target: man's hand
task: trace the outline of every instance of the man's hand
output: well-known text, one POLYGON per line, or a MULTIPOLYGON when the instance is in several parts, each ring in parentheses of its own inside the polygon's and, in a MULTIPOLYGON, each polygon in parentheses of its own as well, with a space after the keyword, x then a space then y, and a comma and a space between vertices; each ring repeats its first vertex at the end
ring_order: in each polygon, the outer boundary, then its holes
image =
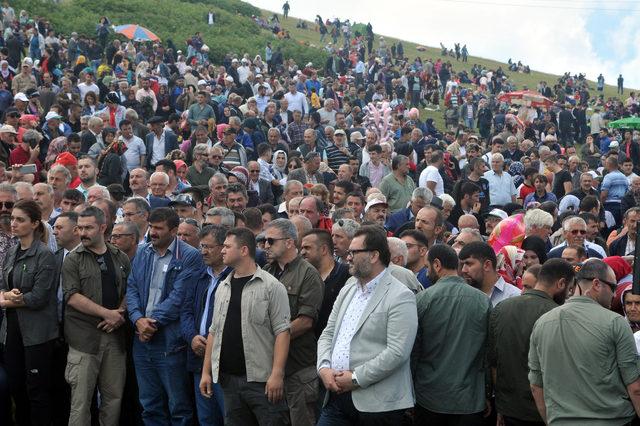
POLYGON ((204 357, 207 342, 206 338, 200 335, 196 335, 192 340, 191 345, 191 347, 195 354, 201 357, 204 357))
POLYGON ((103 321, 100 322, 97 327, 98 328, 108 333, 110 333, 118 328, 124 324, 124 317, 122 312, 119 308, 115 310, 106 310, 103 316, 103 321))
POLYGON ((342 393, 350 391, 355 389, 352 380, 352 375, 351 371, 341 371, 336 373, 335 378, 336 383, 339 389, 338 393, 342 393))
POLYGON ((34 148, 31 148, 30 151, 30 159, 31 161, 35 161, 35 159, 37 159, 40 154, 40 145, 38 145, 34 148))
POLYGON ((265 393, 270 403, 275 404, 279 402, 283 399, 284 391, 284 373, 272 371, 272 372, 266 383, 265 389, 265 393))
POLYGON ((502 414, 498 413, 497 415, 497 419, 496 426, 505 426, 504 419, 502 414))
POLYGON ((483 205, 479 202, 474 203, 474 204, 472 209, 474 213, 479 214, 481 210, 482 206, 483 205))
POLYGON ((135 325, 139 336, 140 341, 145 342, 149 341, 157 330, 156 324, 156 320, 149 318, 144 317, 137 320, 135 325))
POLYGON ((17 303, 20 299, 21 293, 19 289, 13 289, 4 293, 4 299, 9 302, 13 303, 17 303))
POLYGON ((335 379, 336 371, 330 368, 323 368, 319 370, 319 376, 323 383, 324 387, 328 390, 332 392, 338 393, 340 389, 339 389, 335 379))
POLYGON ((199 385, 199 389, 202 395, 207 398, 211 398, 213 395, 213 393, 212 378, 210 374, 203 372, 201 376, 201 380, 199 385))

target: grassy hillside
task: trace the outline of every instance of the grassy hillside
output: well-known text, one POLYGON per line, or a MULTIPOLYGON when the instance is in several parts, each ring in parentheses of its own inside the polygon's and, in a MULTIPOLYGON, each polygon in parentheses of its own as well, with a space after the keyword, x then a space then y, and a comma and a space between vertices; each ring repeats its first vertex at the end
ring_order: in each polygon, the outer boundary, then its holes
MULTIPOLYGON (((272 16, 273 12, 259 9, 248 3, 236 0, 125 0, 65 0, 60 4, 55 5, 45 0, 17 0, 11 2, 17 13, 22 9, 27 10, 32 17, 42 16, 51 21, 57 30, 67 34, 73 31, 93 35, 99 18, 105 14, 116 25, 134 23, 142 25, 154 32, 165 42, 170 40, 180 49, 184 49, 186 39, 199 30, 210 49, 210 56, 214 62, 219 62, 228 52, 264 55, 264 46, 270 40, 274 46, 281 46, 286 58, 294 58, 299 65, 310 61, 319 66, 324 64, 326 56, 319 41, 319 34, 315 29, 315 24, 308 22, 308 29, 296 29, 297 18, 291 16, 286 21, 279 15, 284 28, 290 32, 292 40, 277 41, 269 31, 260 28, 251 20, 252 15, 272 16), (213 10, 218 18, 214 27, 206 24, 205 17, 209 10, 213 10)), ((545 80, 552 86, 557 80, 557 75, 533 71, 529 74, 513 73, 508 71, 507 63, 471 56, 467 64, 456 62, 454 58, 448 58, 454 65, 455 72, 466 68, 468 72, 475 62, 488 69, 503 68, 519 89, 525 86, 534 90, 538 81, 545 80)), ((415 43, 403 41, 405 55, 412 59, 417 56, 436 59, 440 56, 440 48, 427 47, 427 51, 419 52, 415 43)), ((442 112, 425 111, 422 115, 434 118, 439 126, 443 124, 442 112)), ((616 90, 614 86, 606 85, 605 96, 615 96, 616 90)), ((399 40, 385 36, 388 45, 399 40)), ((592 95, 595 95, 595 83, 591 82, 592 95)), ((581 70, 569 70, 574 73, 581 70)))

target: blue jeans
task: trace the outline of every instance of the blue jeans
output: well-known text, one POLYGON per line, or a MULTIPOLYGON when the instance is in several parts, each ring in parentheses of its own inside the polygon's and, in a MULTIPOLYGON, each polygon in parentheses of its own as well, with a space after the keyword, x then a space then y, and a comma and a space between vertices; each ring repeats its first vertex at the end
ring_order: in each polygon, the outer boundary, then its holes
POLYGON ((318 421, 317 426, 393 426, 402 424, 405 410, 398 410, 374 413, 359 412, 353 404, 351 392, 340 394, 330 393, 329 401, 325 406, 318 421))
POLYGON ((133 346, 133 357, 139 389, 139 398, 143 409, 142 418, 144 423, 148 425, 159 425, 186 426, 191 425, 193 416, 191 399, 189 393, 189 378, 186 369, 186 350, 170 353, 166 353, 155 347, 142 343, 135 339, 133 346))
POLYGON ((201 373, 193 373, 195 392, 195 398, 198 420, 200 425, 215 426, 224 426, 224 401, 222 387, 216 383, 213 384, 213 395, 211 398, 207 398, 202 395, 199 388, 201 377, 201 373))

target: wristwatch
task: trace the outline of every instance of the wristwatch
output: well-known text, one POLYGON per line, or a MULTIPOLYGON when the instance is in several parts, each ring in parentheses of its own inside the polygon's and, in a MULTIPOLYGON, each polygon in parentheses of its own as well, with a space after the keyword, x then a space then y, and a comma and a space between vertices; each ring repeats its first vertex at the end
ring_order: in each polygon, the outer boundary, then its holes
POLYGON ((351 382, 352 380, 352 384, 355 388, 359 388, 360 387, 358 382, 357 379, 355 371, 352 371, 352 377, 351 382))

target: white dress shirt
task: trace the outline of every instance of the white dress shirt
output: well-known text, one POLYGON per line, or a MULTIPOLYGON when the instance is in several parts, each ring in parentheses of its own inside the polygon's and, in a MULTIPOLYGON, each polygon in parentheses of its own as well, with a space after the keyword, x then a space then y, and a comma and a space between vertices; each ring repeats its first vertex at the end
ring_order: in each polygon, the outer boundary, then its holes
POLYGON ((521 295, 521 290, 515 286, 506 282, 503 277, 500 276, 497 282, 495 283, 490 296, 490 300, 493 308, 500 302, 509 298, 521 295))
POLYGON ((331 364, 332 369, 340 371, 345 371, 350 369, 350 353, 351 341, 356 331, 360 319, 371 297, 381 278, 386 271, 386 267, 381 273, 368 283, 363 286, 358 282, 356 291, 346 310, 340 326, 332 353, 331 364))

